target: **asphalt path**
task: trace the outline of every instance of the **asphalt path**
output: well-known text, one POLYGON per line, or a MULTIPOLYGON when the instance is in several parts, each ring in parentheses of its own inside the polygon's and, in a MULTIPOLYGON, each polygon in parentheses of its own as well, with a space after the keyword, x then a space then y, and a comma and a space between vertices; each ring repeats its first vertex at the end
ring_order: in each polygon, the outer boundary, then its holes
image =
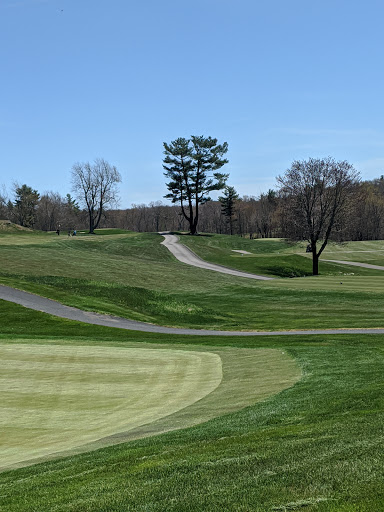
POLYGON ((384 334, 384 329, 337 329, 274 331, 224 331, 165 327, 131 320, 119 317, 83 311, 76 308, 67 306, 53 300, 42 297, 41 296, 6 286, 0 284, 0 299, 18 304, 30 309, 50 314, 59 317, 82 322, 84 323, 151 333, 207 336, 254 336, 287 335, 305 335, 328 334, 384 334))
POLYGON ((164 237, 164 241, 160 242, 181 262, 196 267, 213 271, 245 278, 260 280, 270 280, 274 278, 249 273, 240 271, 216 264, 210 263, 202 259, 186 246, 179 243, 179 238, 175 235, 173 235, 168 232, 161 232, 158 233, 164 237))
POLYGON ((382 270, 384 270, 384 266, 382 266, 364 263, 341 260, 333 260, 325 259, 321 260, 323 261, 342 264, 360 267, 371 269, 382 270))

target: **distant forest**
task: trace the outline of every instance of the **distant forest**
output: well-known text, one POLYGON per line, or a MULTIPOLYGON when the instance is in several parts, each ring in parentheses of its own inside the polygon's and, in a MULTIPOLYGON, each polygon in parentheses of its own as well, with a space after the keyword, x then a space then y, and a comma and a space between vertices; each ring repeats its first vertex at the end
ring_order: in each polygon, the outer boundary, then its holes
MULTIPOLYGON (((54 192, 41 194, 23 184, 14 200, 9 199, 4 191, 0 196, 0 219, 5 219, 24 226, 45 231, 88 229, 88 215, 69 194, 64 197, 54 192)), ((351 240, 369 240, 384 239, 384 175, 377 179, 357 184, 352 199, 344 216, 334 230, 331 238, 336 241, 351 240)), ((236 235, 254 238, 285 237, 291 233, 291 226, 287 226, 287 219, 284 199, 274 189, 257 197, 245 196, 235 202, 235 208, 232 220, 232 232, 236 235)), ((129 209, 110 209, 104 213, 99 227, 112 227, 141 232, 174 231, 188 231, 188 225, 180 212, 180 206, 167 205, 160 201, 147 204, 133 204, 129 209)), ((200 206, 199 232, 230 234, 228 219, 223 212, 223 204, 219 201, 210 201, 200 206)))

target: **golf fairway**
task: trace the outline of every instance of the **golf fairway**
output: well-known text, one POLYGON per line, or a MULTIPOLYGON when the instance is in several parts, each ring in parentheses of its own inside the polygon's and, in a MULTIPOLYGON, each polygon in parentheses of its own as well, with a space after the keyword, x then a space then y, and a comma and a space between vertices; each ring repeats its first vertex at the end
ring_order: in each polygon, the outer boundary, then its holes
POLYGON ((167 348, 130 348, 48 344, 6 343, 0 345, 0 431, 0 469, 33 463, 45 457, 96 448, 110 444, 192 425, 243 407, 292 385, 301 375, 293 359, 278 350, 215 349, 215 353, 208 350, 178 350, 167 348))

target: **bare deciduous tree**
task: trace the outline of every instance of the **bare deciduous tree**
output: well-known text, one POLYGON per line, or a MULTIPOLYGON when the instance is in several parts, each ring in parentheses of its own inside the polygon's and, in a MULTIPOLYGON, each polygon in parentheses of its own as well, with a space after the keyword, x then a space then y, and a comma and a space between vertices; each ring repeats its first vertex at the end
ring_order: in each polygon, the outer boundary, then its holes
POLYGON ((87 209, 89 220, 89 233, 94 233, 100 222, 103 212, 117 202, 117 189, 116 185, 122 181, 120 173, 104 159, 98 157, 92 165, 88 162, 82 163, 75 163, 72 168, 72 189, 80 203, 87 209))
POLYGON ((335 223, 339 220, 345 209, 349 198, 360 178, 359 173, 346 161, 337 161, 330 157, 322 159, 311 159, 304 161, 294 161, 291 166, 283 176, 278 176, 277 180, 285 205, 284 213, 288 221, 286 224, 289 237, 293 239, 304 239, 309 242, 313 260, 313 275, 318 275, 318 266, 319 258, 327 243, 335 223), (321 248, 316 247, 319 241, 321 248))

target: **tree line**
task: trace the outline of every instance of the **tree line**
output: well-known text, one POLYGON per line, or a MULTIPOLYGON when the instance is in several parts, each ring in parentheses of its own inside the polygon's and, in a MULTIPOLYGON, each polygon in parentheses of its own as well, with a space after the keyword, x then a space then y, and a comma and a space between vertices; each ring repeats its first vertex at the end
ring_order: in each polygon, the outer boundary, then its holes
POLYGON ((118 196, 117 184, 121 182, 121 175, 116 168, 103 159, 97 159, 92 163, 75 163, 72 168, 71 182, 74 198, 69 194, 62 198, 58 193, 49 192, 42 195, 27 185, 14 185, 14 201, 0 194, 0 215, 24 226, 47 230, 83 228, 88 225, 89 233, 93 233, 97 227, 111 226, 140 231, 187 230, 190 235, 196 235, 200 231, 235 234, 252 237, 284 237, 294 240, 304 240, 308 242, 307 250, 312 253, 313 273, 317 275, 319 258, 329 240, 355 240, 384 238, 384 181, 383 176, 375 180, 362 182, 358 171, 347 161, 337 161, 331 157, 294 161, 289 169, 277 177, 277 188, 257 197, 240 197, 234 188, 228 184, 229 174, 220 170, 229 162, 225 157, 229 145, 211 137, 192 136, 163 143, 164 151, 163 167, 168 193, 164 197, 170 200, 173 206, 157 202, 146 205, 134 205, 129 209, 119 211, 116 207, 118 196), (212 201, 210 194, 214 191, 222 191, 217 201, 212 201))
MULTIPOLYGON (((6 219, 21 225, 45 231, 56 231, 59 225, 64 229, 89 229, 88 213, 70 193, 63 196, 57 192, 49 191, 42 194, 26 185, 20 185, 10 192, 0 191, 0 219, 6 219), (23 205, 24 194, 29 196, 31 191, 33 196, 23 205), (24 189, 17 193, 17 188, 24 189)), ((289 237, 292 230, 286 210, 285 200, 277 190, 271 190, 256 196, 244 196, 234 200, 232 221, 232 235, 254 238, 289 237)), ((343 216, 337 223, 330 239, 337 241, 354 240, 384 240, 384 175, 376 179, 359 183, 355 189, 353 198, 343 216)), ((104 210, 98 227, 113 227, 135 231, 157 232, 166 230, 188 232, 190 223, 180 214, 180 207, 176 205, 168 205, 162 200, 145 204, 132 204, 130 208, 122 209, 114 208, 104 210)), ((199 216, 199 232, 231 234, 231 227, 223 211, 223 204, 216 199, 201 205, 199 216)))

